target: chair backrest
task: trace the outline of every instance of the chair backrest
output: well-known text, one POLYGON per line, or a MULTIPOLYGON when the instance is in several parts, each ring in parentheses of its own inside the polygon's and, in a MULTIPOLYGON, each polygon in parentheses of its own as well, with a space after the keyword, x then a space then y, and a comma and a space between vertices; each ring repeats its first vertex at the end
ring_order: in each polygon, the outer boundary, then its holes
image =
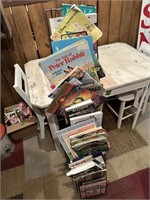
POLYGON ((32 104, 31 104, 28 92, 28 90, 26 76, 22 69, 21 68, 18 64, 15 64, 14 67, 15 67, 15 71, 14 84, 13 86, 16 91, 29 106, 31 108, 32 108, 32 104))

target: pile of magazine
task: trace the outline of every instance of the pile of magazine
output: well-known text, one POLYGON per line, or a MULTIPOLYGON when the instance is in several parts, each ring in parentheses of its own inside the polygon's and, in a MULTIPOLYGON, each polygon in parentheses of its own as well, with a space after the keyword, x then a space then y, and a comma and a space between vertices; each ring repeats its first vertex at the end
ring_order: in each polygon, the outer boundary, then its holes
POLYGON ((96 55, 97 48, 95 48, 97 41, 102 35, 102 33, 96 25, 97 19, 96 8, 93 6, 87 6, 81 5, 79 6, 67 4, 62 4, 62 16, 60 17, 50 19, 50 25, 52 32, 51 39, 53 40, 51 43, 53 54, 40 61, 39 65, 43 72, 50 82, 51 92, 48 96, 52 99, 52 103, 48 107, 47 112, 52 113, 65 118, 67 125, 67 127, 56 132, 57 137, 70 161, 69 166, 70 170, 66 175, 72 177, 75 186, 81 197, 84 198, 99 194, 104 193, 106 189, 106 166, 102 156, 108 151, 110 147, 106 131, 102 127, 102 120, 103 114, 101 110, 106 98, 103 94, 104 93, 102 84, 100 84, 100 79, 105 76, 99 61, 96 55))

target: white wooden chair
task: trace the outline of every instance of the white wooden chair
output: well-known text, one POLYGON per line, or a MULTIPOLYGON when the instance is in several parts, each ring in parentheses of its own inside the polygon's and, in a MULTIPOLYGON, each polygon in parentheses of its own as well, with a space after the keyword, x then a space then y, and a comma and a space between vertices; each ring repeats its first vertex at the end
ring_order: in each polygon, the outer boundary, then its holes
POLYGON ((41 110, 35 107, 31 104, 30 99, 28 92, 27 82, 26 80, 26 76, 22 69, 21 68, 18 64, 15 64, 14 67, 15 67, 15 71, 14 84, 13 86, 16 91, 29 106, 35 113, 38 119, 40 131, 40 138, 43 139, 45 138, 45 126, 44 121, 45 117, 45 113, 42 113, 41 110))
POLYGON ((132 126, 132 128, 133 130, 135 126, 138 119, 138 117, 141 111, 142 111, 142 114, 144 114, 146 109, 146 107, 150 93, 150 85, 148 84, 145 88, 137 90, 132 92, 119 95, 117 99, 120 101, 120 106, 118 114, 113 107, 108 103, 107 104, 107 105, 112 112, 118 117, 117 124, 117 128, 120 129, 121 127, 122 121, 134 115, 135 115, 132 126), (131 112, 129 114, 125 114, 125 110, 128 110, 129 108, 131 112), (127 101, 128 103, 130 101, 134 102, 133 103, 127 106, 126 105, 127 101), (142 101, 140 100, 142 97, 142 101), (143 93, 144 91, 144 95, 143 93))
POLYGON ((125 116, 124 112, 125 113, 124 111, 132 107, 133 105, 134 104, 126 106, 126 103, 130 101, 133 101, 135 98, 135 94, 133 93, 125 93, 127 94, 119 95, 117 99, 121 102, 120 104, 119 113, 117 113, 113 107, 108 103, 107 104, 107 105, 112 112, 118 117, 117 124, 117 128, 119 129, 121 128, 122 120, 123 120, 134 115, 135 113, 136 112, 129 113, 131 114, 126 114, 125 116))

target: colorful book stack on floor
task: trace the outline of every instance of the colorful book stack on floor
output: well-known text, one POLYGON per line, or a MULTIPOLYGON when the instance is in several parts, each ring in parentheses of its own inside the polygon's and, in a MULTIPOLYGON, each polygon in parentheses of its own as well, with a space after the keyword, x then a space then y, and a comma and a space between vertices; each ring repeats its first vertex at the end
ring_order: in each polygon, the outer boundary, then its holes
POLYGON ((69 164, 68 166, 70 169, 70 171, 65 175, 72 177, 73 182, 76 189, 80 194, 80 197, 83 198, 93 197, 93 196, 102 194, 106 192, 107 174, 106 165, 102 156, 103 155, 100 155, 96 157, 92 156, 88 156, 79 160, 69 164))
POLYGON ((49 80, 52 91, 49 95, 52 101, 47 110, 47 112, 55 114, 58 116, 64 117, 67 124, 67 127, 57 131, 56 133, 58 140, 70 161, 68 166, 70 170, 66 175, 72 178, 75 188, 80 194, 81 198, 86 198, 105 193, 107 180, 106 166, 104 156, 110 147, 106 130, 102 129, 102 117, 103 119, 102 106, 106 99, 103 95, 103 86, 100 82, 100 79, 105 75, 97 58, 94 51, 93 44, 101 37, 102 33, 95 24, 97 21, 91 21, 97 19, 95 9, 93 6, 86 6, 82 5, 79 9, 76 5, 64 4, 62 6, 62 17, 55 18, 50 20, 52 32, 51 39, 53 40, 51 44, 52 46, 53 54, 44 59, 40 62, 40 66, 43 71, 49 80), (90 19, 87 15, 88 15, 92 18, 90 19))

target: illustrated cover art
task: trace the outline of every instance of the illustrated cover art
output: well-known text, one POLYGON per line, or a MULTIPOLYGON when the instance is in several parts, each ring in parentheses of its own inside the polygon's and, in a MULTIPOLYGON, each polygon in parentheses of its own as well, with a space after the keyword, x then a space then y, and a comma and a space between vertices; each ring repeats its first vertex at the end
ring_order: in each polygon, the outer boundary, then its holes
MULTIPOLYGON (((52 33, 56 30, 58 26, 64 18, 65 17, 56 17, 54 18, 50 18, 49 20, 50 30, 51 28, 51 33, 52 33)), ((85 14, 88 19, 93 23, 96 24, 97 22, 97 13, 88 13, 90 14, 85 14)), ((66 34, 70 34, 70 35, 67 36, 70 38, 74 37, 76 36, 71 34, 73 33, 75 32, 72 32, 66 31, 65 36, 66 34)), ((78 33, 82 31, 77 31, 78 33)), ((63 37, 62 39, 64 39, 63 37)), ((62 38, 62 35, 61 36, 62 38)))
POLYGON ((97 57, 96 56, 97 50, 97 48, 95 53, 95 49, 93 47, 93 41, 92 37, 88 35, 88 36, 77 37, 61 40, 52 41, 51 44, 53 52, 54 53, 78 41, 83 39, 87 40, 89 47, 93 60, 97 73, 99 79, 104 77, 105 75, 105 74, 97 57))
MULTIPOLYGON (((98 27, 92 22, 86 16, 75 4, 68 12, 64 18, 52 34, 51 37, 52 40, 60 40, 62 34, 66 34, 70 32, 76 32, 87 31, 87 34, 92 36, 93 38, 93 43, 95 43, 102 35, 102 33, 98 27)), ((67 38, 68 38, 67 34, 66 37, 67 38)))
MULTIPOLYGON (((81 5, 76 6, 85 14, 92 13, 96 13, 96 7, 95 7, 91 5, 92 6, 81 5)), ((67 4, 63 3, 61 7, 62 9, 62 16, 65 16, 72 6, 72 4, 67 4)))
POLYGON ((81 67, 81 69, 88 72, 95 80, 99 81, 92 57, 89 48, 87 41, 83 39, 53 54, 44 59, 45 60, 40 61, 40 66, 45 75, 51 84, 51 88, 53 89, 59 85, 62 81, 66 79, 66 75, 67 77, 71 71, 77 66, 81 67))

